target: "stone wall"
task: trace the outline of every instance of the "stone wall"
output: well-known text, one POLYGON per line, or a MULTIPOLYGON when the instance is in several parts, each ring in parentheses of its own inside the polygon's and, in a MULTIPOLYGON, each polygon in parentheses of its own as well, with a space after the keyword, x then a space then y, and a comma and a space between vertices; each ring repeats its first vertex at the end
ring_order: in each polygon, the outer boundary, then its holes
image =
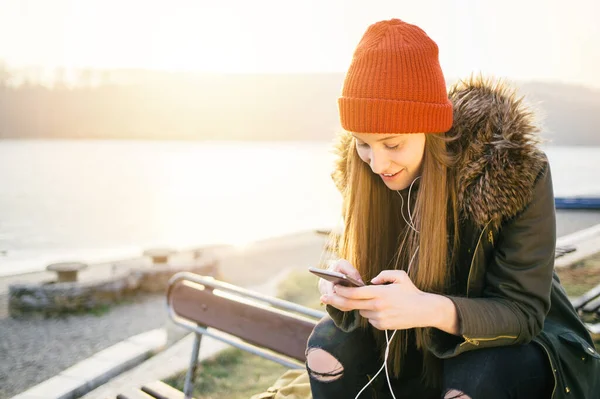
POLYGON ((185 271, 219 278, 218 261, 209 259, 201 262, 191 262, 186 265, 155 265, 131 269, 125 273, 103 280, 80 282, 67 282, 63 283, 51 282, 32 284, 13 284, 9 286, 9 313, 13 318, 33 314, 52 315, 64 313, 84 312, 110 305, 131 295, 138 292, 165 292, 170 278, 177 272, 185 271))
POLYGON ((132 271, 132 276, 134 276, 138 284, 138 290, 142 292, 148 292, 152 293, 161 292, 166 292, 169 279, 177 272, 189 272, 212 277, 219 278, 218 262, 215 260, 196 264, 192 263, 186 265, 179 265, 175 271, 173 266, 165 265, 155 265, 151 268, 138 269, 132 271))

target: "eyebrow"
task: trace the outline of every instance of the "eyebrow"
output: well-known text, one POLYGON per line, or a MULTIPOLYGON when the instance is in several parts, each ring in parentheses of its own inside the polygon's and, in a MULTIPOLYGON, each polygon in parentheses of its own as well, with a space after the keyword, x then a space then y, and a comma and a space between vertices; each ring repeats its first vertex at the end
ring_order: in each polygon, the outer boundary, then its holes
MULTIPOLYGON (((376 142, 381 142, 390 139, 397 138, 397 136, 395 135, 391 136, 389 136, 381 138, 376 140, 376 142)), ((356 137, 353 133, 352 135, 355 139, 363 141, 358 137, 356 137)))

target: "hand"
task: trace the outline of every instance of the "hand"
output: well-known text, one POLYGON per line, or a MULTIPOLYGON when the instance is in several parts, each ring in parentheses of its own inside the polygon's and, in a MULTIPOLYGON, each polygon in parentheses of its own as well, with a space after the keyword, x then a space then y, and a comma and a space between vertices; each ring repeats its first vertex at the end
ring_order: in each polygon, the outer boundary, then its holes
POLYGON ((432 295, 421 291, 415 286, 404 271, 387 270, 382 272, 371 281, 373 285, 355 288, 336 285, 333 294, 327 294, 321 297, 321 301, 344 311, 357 309, 362 316, 368 319, 369 323, 379 330, 392 329, 405 329, 432 325, 433 320, 427 320, 432 313, 433 302, 432 295))
MULTIPOLYGON (((327 270, 343 273, 356 280, 363 282, 363 281, 358 271, 346 260, 340 259, 329 266, 327 270)), ((331 282, 321 278, 319 281, 318 286, 321 295, 334 295, 334 284, 331 282)))

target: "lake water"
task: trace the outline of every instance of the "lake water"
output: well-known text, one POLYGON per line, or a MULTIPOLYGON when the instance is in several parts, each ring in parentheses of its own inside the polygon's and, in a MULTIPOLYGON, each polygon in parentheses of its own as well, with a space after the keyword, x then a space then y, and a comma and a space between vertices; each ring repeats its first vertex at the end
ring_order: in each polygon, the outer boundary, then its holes
MULTIPOLYGON (((341 200, 329 176, 333 159, 328 142, 279 142, 275 143, 150 141, 66 141, 0 141, 0 275, 43 269, 49 262, 72 259, 92 262, 140 254, 143 249, 154 246, 182 248, 221 243, 241 245, 254 240, 333 225, 338 222, 341 200)), ((600 148, 550 147, 547 151, 552 166, 556 195, 600 195, 600 148)))

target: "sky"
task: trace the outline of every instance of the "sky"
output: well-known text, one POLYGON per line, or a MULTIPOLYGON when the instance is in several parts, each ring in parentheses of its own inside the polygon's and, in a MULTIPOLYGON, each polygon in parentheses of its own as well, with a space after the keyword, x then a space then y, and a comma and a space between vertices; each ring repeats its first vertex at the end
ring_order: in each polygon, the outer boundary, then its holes
POLYGON ((600 2, 596 0, 504 0, 500 1, 466 0, 300 0, 0 0, 0 59, 11 68, 33 67, 46 68, 142 68, 173 71, 286 73, 293 72, 344 72, 349 65, 354 49, 368 25, 383 19, 398 18, 420 26, 440 47, 440 62, 447 78, 465 77, 474 72, 520 80, 556 81, 600 88, 600 23, 596 20, 600 12, 600 2))

